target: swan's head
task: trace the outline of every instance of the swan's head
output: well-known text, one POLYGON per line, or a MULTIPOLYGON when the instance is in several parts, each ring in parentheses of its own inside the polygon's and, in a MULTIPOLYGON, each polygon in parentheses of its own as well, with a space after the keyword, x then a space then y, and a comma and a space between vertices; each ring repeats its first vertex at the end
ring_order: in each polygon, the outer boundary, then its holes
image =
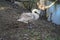
POLYGON ((40 14, 40 10, 36 9, 34 9, 33 8, 32 13, 40 14))

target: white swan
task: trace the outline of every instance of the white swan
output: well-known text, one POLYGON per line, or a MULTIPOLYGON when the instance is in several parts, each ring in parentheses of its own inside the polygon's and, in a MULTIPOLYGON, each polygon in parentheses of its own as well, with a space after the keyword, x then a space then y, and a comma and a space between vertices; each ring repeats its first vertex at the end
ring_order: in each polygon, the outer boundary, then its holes
POLYGON ((18 21, 26 23, 31 22, 38 19, 39 18, 40 10, 36 9, 34 9, 33 8, 32 13, 25 13, 21 14, 20 18, 16 21, 18 21))

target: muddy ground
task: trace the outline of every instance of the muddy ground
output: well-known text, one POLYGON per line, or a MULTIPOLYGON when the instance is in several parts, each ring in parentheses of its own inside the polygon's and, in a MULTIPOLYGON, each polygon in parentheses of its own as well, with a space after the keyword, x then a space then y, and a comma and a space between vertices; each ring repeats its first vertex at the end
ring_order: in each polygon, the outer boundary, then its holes
POLYGON ((20 22, 15 21, 18 19, 22 12, 27 12, 27 10, 21 7, 15 7, 17 8, 13 7, 14 6, 6 2, 0 2, 0 40, 60 40, 60 27, 52 24, 52 23, 44 20, 40 20, 40 19, 34 22, 35 26, 34 24, 32 29, 28 29, 28 25, 20 22))

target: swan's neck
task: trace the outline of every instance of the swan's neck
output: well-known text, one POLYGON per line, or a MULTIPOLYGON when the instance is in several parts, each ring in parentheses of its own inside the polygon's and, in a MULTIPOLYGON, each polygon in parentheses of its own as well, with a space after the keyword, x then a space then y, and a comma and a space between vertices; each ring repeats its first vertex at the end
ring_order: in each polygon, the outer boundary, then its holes
POLYGON ((39 17, 39 15, 35 13, 33 13, 35 19, 36 21, 39 17))

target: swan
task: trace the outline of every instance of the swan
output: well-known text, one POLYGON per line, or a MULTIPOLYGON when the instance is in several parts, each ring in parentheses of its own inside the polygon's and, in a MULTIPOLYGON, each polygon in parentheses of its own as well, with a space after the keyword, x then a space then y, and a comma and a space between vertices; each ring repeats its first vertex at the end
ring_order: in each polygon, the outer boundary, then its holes
POLYGON ((32 12, 33 13, 22 13, 20 17, 17 21, 23 22, 26 23, 39 19, 40 12, 41 11, 37 9, 33 9, 32 12))
POLYGON ((39 19, 40 12, 41 11, 37 9, 33 9, 32 12, 26 13, 22 13, 19 19, 16 20, 22 22, 24 23, 28 23, 27 24, 30 22, 32 22, 39 19))

